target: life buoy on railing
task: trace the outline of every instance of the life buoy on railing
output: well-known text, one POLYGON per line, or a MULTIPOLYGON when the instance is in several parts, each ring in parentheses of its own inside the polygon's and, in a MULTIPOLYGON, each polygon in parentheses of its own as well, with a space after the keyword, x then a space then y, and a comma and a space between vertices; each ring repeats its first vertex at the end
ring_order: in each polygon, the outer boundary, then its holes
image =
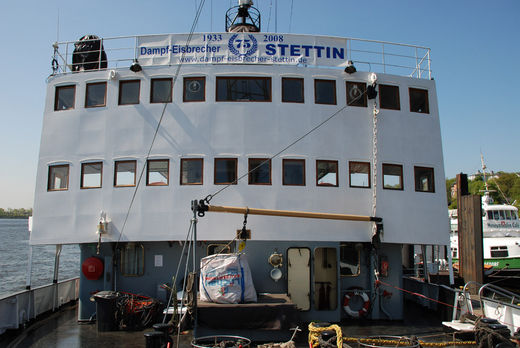
POLYGON ((370 306, 370 300, 366 292, 358 290, 347 291, 344 296, 343 307, 347 314, 354 318, 359 318, 364 316, 368 313, 370 306), (351 303, 351 300, 356 297, 359 297, 363 302, 362 308, 358 310, 354 310, 350 307, 351 303))

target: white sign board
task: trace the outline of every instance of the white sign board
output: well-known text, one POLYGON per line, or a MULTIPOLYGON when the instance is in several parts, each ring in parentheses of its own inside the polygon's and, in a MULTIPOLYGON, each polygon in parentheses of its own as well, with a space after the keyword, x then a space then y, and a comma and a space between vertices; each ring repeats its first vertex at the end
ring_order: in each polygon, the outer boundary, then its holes
POLYGON ((346 65, 346 59, 347 39, 331 37, 279 34, 247 33, 199 33, 191 35, 187 34, 178 34, 143 36, 137 37, 137 58, 141 65, 209 64, 267 64, 329 66, 340 67, 346 65))

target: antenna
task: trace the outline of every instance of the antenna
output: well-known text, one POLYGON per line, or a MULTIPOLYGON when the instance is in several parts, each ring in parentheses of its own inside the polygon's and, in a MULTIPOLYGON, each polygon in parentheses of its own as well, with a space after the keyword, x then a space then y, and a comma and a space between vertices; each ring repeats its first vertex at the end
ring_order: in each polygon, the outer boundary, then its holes
POLYGON ((480 153, 481 161, 481 165, 483 173, 483 177, 486 191, 489 191, 488 185, 486 177, 486 171, 485 171, 487 168, 485 164, 482 152, 480 153))

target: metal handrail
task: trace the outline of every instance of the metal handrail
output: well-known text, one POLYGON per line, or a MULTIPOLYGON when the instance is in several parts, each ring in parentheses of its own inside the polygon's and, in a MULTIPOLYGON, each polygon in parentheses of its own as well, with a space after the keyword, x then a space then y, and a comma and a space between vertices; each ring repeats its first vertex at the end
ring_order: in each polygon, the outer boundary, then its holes
POLYGON ((497 303, 506 304, 515 308, 520 309, 520 305, 516 304, 520 301, 520 295, 514 293, 505 289, 496 286, 490 283, 489 283, 480 287, 479 291, 479 295, 482 307, 484 306, 482 302, 484 298, 485 299, 497 303), (510 303, 506 303, 506 301, 496 298, 496 294, 510 300, 510 303), (490 291, 492 296, 490 297, 484 296, 484 291, 490 291))
MULTIPOLYGON (((378 67, 384 73, 392 73, 404 76, 422 78, 424 74, 431 80, 431 69, 430 48, 422 46, 391 42, 387 41, 370 40, 355 38, 341 38, 346 40, 346 51, 349 60, 378 67), (410 50, 409 52, 396 52, 403 49, 410 50), (364 48, 358 45, 368 45, 364 48)), ((122 67, 121 62, 131 62, 137 58, 139 38, 158 36, 154 34, 135 36, 123 36, 104 38, 100 38, 101 43, 107 55, 107 69, 122 67)), ((58 67, 53 74, 60 74, 72 72, 72 59, 75 41, 64 41, 53 44, 57 47, 54 57, 58 62, 58 67)), ((99 58, 99 64, 102 60, 100 51, 99 58)), ((158 67, 166 64, 157 64, 158 67)), ((333 36, 329 38, 339 38, 333 36)))

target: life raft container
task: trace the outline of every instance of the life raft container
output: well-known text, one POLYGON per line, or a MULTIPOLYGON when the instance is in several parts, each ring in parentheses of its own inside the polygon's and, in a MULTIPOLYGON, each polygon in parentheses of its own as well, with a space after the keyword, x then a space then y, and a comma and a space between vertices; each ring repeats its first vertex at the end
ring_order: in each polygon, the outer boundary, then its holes
POLYGON ((368 313, 370 306, 370 300, 366 292, 357 290, 349 291, 344 295, 343 308, 347 314, 354 318, 359 318, 364 316, 368 313), (360 297, 363 302, 362 308, 358 310, 354 310, 350 307, 351 303, 351 300, 356 297, 360 297))

